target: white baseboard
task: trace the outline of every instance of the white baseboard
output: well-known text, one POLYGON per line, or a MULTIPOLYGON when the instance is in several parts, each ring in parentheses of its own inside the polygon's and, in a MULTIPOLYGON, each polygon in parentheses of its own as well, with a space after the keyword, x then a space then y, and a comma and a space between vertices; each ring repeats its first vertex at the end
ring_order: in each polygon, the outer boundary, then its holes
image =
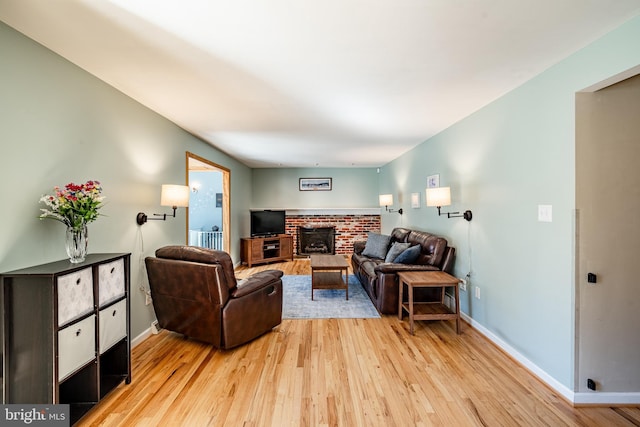
POLYGON ((132 340, 131 345, 132 350, 134 348, 145 340, 152 335, 151 327, 144 331, 132 340))
POLYGON ((640 392, 616 393, 600 392, 595 391, 591 392, 581 392, 575 393, 573 403, 577 406, 621 406, 640 405, 640 392))
POLYGON ((461 317, 475 329, 521 364, 534 375, 574 405, 597 405, 601 406, 610 405, 633 405, 640 404, 640 393, 635 392, 623 393, 608 393, 600 392, 578 393, 575 392, 559 382, 504 341, 473 319, 464 313, 461 313, 461 317))

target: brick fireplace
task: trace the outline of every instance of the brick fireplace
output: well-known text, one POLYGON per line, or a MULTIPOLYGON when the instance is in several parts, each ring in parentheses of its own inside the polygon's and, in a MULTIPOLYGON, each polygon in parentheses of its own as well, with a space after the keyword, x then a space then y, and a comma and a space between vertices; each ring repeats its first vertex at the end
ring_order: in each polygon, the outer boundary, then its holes
MULTIPOLYGON (((327 210, 307 210, 311 212, 305 212, 305 210, 287 210, 286 223, 286 233, 294 237, 293 247, 298 249, 298 227, 303 227, 311 225, 319 225, 335 227, 335 245, 334 250, 336 254, 349 254, 353 252, 353 242, 366 240, 368 231, 381 232, 381 222, 379 213, 371 213, 367 212, 361 213, 345 213, 344 210, 336 210, 333 212, 328 208, 327 210)), ((377 209, 371 209, 374 211, 380 211, 377 209)), ((296 250, 296 255, 299 255, 296 250)))

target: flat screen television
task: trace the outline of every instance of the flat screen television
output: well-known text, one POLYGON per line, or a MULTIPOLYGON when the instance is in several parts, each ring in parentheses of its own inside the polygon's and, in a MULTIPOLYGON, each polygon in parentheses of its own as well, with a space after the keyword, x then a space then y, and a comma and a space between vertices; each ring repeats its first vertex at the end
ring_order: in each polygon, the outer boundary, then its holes
POLYGON ((251 237, 264 236, 271 236, 285 233, 285 210, 250 210, 251 226, 251 237))

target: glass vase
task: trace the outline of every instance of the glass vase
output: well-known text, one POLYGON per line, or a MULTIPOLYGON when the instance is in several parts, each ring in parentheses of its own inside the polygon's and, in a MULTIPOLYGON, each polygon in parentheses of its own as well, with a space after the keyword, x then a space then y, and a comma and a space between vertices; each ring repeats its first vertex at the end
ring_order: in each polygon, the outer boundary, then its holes
POLYGON ((87 253, 88 236, 87 225, 76 228, 72 227, 68 227, 66 231, 66 251, 71 263, 79 263, 84 261, 87 253))

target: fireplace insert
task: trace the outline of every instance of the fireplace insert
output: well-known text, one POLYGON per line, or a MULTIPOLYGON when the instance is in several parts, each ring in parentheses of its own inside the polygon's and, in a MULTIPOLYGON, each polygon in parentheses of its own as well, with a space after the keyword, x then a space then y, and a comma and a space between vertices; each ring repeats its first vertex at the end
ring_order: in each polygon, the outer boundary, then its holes
POLYGON ((297 251, 298 255, 325 254, 335 254, 335 227, 331 225, 306 225, 304 226, 298 226, 297 233, 297 251))

